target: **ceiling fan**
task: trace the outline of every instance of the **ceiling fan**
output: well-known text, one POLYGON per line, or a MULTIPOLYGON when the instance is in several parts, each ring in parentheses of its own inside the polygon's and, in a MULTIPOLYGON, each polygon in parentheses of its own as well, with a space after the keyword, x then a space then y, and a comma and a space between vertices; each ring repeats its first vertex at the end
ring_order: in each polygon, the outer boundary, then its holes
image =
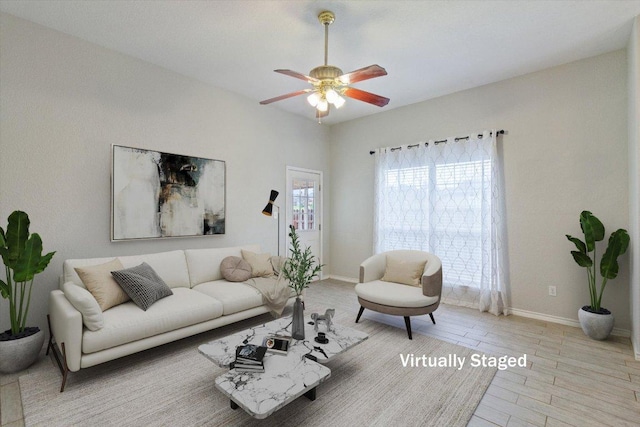
POLYGON ((330 11, 323 11, 318 15, 318 19, 325 28, 325 41, 324 64, 311 70, 308 75, 286 69, 278 69, 273 71, 306 81, 311 84, 313 88, 304 89, 259 102, 264 105, 304 94, 311 93, 307 98, 310 105, 316 108, 316 118, 320 119, 329 115, 330 104, 339 109, 345 102, 344 96, 382 107, 388 104, 388 98, 348 86, 350 84, 386 75, 386 70, 378 65, 372 65, 344 74, 340 68, 328 64, 328 26, 335 21, 335 14, 330 11))

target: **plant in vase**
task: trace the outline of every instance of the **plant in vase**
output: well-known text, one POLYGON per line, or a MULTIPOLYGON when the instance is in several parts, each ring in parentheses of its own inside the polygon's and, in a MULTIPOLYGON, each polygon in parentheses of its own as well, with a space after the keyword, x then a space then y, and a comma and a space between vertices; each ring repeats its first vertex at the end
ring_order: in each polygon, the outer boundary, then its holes
POLYGON ((303 304, 300 298, 303 291, 320 272, 323 266, 318 263, 309 247, 302 250, 297 233, 293 225, 289 225, 289 236, 291 240, 291 245, 290 249, 291 255, 284 264, 282 271, 284 278, 288 280, 289 286, 296 292, 296 300, 294 304, 292 327, 292 337, 295 339, 304 339, 304 325, 303 304))
POLYGON ((619 267, 617 261, 618 257, 626 252, 630 239, 626 230, 619 229, 612 233, 609 239, 607 247, 601 259, 599 271, 602 278, 599 289, 597 285, 598 280, 597 275, 596 242, 603 241, 605 234, 605 228, 601 221, 588 211, 583 211, 580 215, 580 225, 585 238, 584 242, 577 238, 566 234, 567 239, 574 243, 577 249, 570 252, 578 265, 587 269, 588 283, 590 295, 590 305, 583 306, 578 312, 580 323, 585 334, 594 339, 602 340, 607 338, 613 329, 614 319, 610 311, 601 307, 602 296, 607 282, 617 277, 619 267))
POLYGON ((6 281, 0 280, 0 295, 9 301, 10 329, 0 334, 0 372, 10 373, 19 371, 26 368, 36 360, 44 340, 44 333, 37 327, 27 327, 26 325, 34 279, 35 275, 43 271, 48 265, 55 252, 42 255, 42 242, 40 237, 37 233, 29 234, 29 227, 30 223, 27 213, 20 211, 14 211, 9 217, 6 232, 0 227, 0 252, 5 268, 6 281))

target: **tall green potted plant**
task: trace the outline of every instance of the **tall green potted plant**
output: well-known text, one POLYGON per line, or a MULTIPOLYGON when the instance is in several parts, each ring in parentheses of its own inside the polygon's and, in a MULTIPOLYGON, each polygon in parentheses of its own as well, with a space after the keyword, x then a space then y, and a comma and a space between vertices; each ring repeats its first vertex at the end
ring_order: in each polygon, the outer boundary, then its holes
POLYGON ((31 299, 34 277, 46 268, 55 252, 42 255, 42 242, 38 233, 30 234, 29 229, 30 222, 27 213, 20 211, 14 211, 9 217, 6 232, 0 226, 0 252, 5 268, 5 280, 0 280, 0 295, 9 301, 10 329, 0 334, 0 371, 5 373, 16 372, 28 367, 36 360, 44 340, 44 333, 37 327, 27 327, 26 323, 31 299))
POLYGON ((619 229, 612 233, 609 239, 607 247, 600 261, 599 273, 602 279, 598 279, 598 273, 596 253, 596 242, 603 241, 605 234, 605 228, 601 221, 589 211, 583 211, 580 215, 580 225, 585 238, 584 242, 574 236, 566 235, 567 239, 575 244, 577 250, 571 251, 572 256, 577 264, 587 269, 587 279, 590 295, 590 305, 583 306, 578 312, 580 323, 585 334, 594 339, 601 340, 606 339, 612 331, 614 323, 614 318, 611 312, 605 308, 601 307, 603 292, 608 281, 617 278, 619 266, 617 261, 618 257, 626 252, 630 239, 626 230, 619 229))
POLYGON ((293 225, 290 225, 289 237, 291 238, 291 255, 285 263, 282 269, 282 274, 288 281, 290 287, 296 292, 296 300, 293 308, 292 331, 292 337, 295 339, 304 339, 304 324, 303 305, 300 297, 303 291, 320 272, 322 267, 316 260, 310 248, 301 249, 298 235, 293 225))

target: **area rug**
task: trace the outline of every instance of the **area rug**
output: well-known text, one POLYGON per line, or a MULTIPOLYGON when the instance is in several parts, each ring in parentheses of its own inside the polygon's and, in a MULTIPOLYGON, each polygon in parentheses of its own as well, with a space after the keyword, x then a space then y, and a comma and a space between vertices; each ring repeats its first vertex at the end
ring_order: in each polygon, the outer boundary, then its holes
POLYGON ((410 354, 415 358, 436 358, 465 357, 468 362, 474 350, 417 334, 409 341, 404 330, 371 321, 354 324, 351 312, 335 317, 337 321, 368 333, 369 339, 330 362, 331 376, 318 387, 316 401, 299 398, 264 420, 254 420, 241 409, 232 410, 227 399, 214 386, 214 378, 225 371, 197 352, 198 345, 270 319, 263 316, 70 374, 65 392, 59 393, 61 376, 52 363, 41 363, 34 372, 19 378, 26 426, 223 426, 387 426, 391 425, 416 426, 465 426, 469 420, 496 372, 495 368, 465 366, 461 369, 455 366, 443 367, 402 367, 410 354))

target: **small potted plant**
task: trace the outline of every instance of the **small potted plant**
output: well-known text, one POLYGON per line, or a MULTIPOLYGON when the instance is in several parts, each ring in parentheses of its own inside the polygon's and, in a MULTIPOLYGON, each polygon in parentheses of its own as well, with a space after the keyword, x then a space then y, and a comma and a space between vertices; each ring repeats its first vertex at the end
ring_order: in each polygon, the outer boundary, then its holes
POLYGON ((293 225, 290 225, 289 237, 291 238, 291 255, 285 263, 282 269, 282 273, 285 279, 289 280, 289 286, 296 292, 296 300, 293 307, 292 336, 295 339, 304 339, 304 324, 303 305, 300 297, 304 289, 308 287, 312 280, 317 277, 322 267, 316 260, 310 248, 301 249, 298 235, 293 225))
POLYGON ((588 211, 583 211, 580 216, 580 225, 585 238, 584 242, 577 238, 566 234, 567 239, 574 243, 577 249, 570 252, 578 265, 587 269, 587 279, 590 295, 590 305, 583 306, 578 312, 580 323, 585 334, 594 339, 603 340, 607 338, 613 329, 614 318, 611 312, 601 306, 602 297, 607 281, 617 277, 619 267, 617 261, 618 257, 626 252, 630 239, 626 230, 619 229, 612 233, 609 239, 607 247, 600 261, 599 273, 602 278, 601 283, 598 277, 598 272, 596 254, 596 242, 603 241, 605 234, 605 229, 601 221, 588 211), (598 290, 598 282, 600 282, 600 286, 598 290))
POLYGON ((26 324, 30 303, 34 277, 46 268, 55 252, 42 255, 42 242, 40 237, 37 233, 29 234, 29 226, 30 222, 27 213, 20 211, 14 211, 9 217, 6 232, 0 227, 0 252, 5 268, 6 281, 0 280, 0 295, 9 301, 10 329, 0 334, 0 372, 7 373, 16 372, 28 367, 36 360, 44 342, 44 333, 37 327, 27 327, 26 324))

